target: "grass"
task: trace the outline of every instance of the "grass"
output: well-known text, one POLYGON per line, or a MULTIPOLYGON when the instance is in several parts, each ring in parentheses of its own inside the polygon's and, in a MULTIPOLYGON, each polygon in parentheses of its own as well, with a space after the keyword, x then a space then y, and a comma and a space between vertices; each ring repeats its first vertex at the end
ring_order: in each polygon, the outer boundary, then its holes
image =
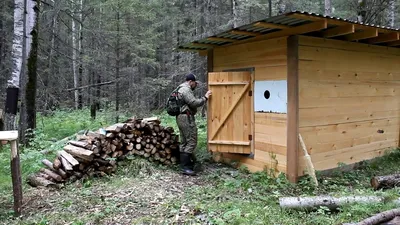
MULTIPOLYGON (((348 172, 337 172, 329 176, 318 174, 319 188, 314 187, 309 177, 303 177, 297 185, 290 184, 283 174, 276 177, 269 175, 268 171, 249 174, 245 168, 236 169, 211 162, 210 156, 206 150, 206 124, 203 118, 197 117, 199 130, 197 158, 204 166, 205 170, 200 177, 192 178, 183 177, 176 172, 176 168, 152 164, 145 160, 135 159, 121 162, 115 175, 108 177, 84 180, 66 186, 60 190, 55 190, 30 188, 25 181, 26 176, 39 170, 42 158, 53 159, 55 152, 62 148, 63 144, 54 142, 86 129, 95 130, 113 123, 114 117, 108 112, 99 113, 98 118, 92 122, 88 109, 80 111, 57 111, 51 116, 39 116, 36 136, 31 146, 21 149, 21 163, 25 197, 24 217, 15 219, 12 215, 12 194, 9 161, 9 150, 6 146, 0 153, 0 224, 174 224, 298 224, 339 224, 343 222, 356 222, 372 215, 396 207, 389 203, 370 204, 366 205, 356 204, 342 207, 335 211, 322 207, 314 211, 294 210, 282 210, 278 203, 279 198, 285 196, 298 196, 331 195, 337 196, 360 195, 378 195, 391 199, 398 198, 400 187, 384 191, 372 191, 369 181, 372 176, 399 172, 400 150, 395 151, 372 162, 365 163, 356 169, 348 172)), ((156 114, 161 118, 163 125, 171 126, 178 132, 174 118, 164 114, 156 114)), ((122 120, 132 115, 120 116, 122 120)))

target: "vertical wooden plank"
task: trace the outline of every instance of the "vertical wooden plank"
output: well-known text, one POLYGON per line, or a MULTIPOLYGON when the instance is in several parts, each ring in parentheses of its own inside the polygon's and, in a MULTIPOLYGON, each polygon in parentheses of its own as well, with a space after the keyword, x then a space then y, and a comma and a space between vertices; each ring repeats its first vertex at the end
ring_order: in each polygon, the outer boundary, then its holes
POLYGON ((299 83, 298 74, 298 36, 290 36, 287 40, 287 85, 288 96, 287 115, 287 176, 290 182, 295 183, 298 181, 298 175, 299 157, 298 150, 299 146, 298 142, 299 124, 298 120, 299 116, 299 110, 298 81, 299 83))
POLYGON ((14 211, 17 216, 21 215, 22 199, 22 185, 20 167, 20 162, 18 149, 16 140, 12 140, 14 141, 11 141, 11 167, 13 188, 14 206, 14 211))
POLYGON ((250 80, 251 84, 250 89, 252 93, 252 96, 250 97, 251 105, 251 133, 252 137, 251 144, 251 151, 254 155, 255 151, 255 119, 254 102, 254 86, 255 74, 255 70, 253 70, 251 74, 251 76, 250 80))
MULTIPOLYGON (((213 49, 209 49, 207 53, 207 75, 206 79, 207 83, 209 83, 209 73, 214 71, 213 66, 214 57, 213 56, 213 49)), ((208 144, 209 136, 209 128, 211 124, 210 123, 210 115, 211 117, 210 111, 211 113, 210 104, 208 100, 207 103, 207 109, 206 107, 207 113, 207 131, 206 129, 207 137, 207 151, 210 151, 209 142, 208 144)), ((208 85, 208 90, 210 90, 210 86, 208 85)), ((212 96, 211 97, 212 99, 212 96)))

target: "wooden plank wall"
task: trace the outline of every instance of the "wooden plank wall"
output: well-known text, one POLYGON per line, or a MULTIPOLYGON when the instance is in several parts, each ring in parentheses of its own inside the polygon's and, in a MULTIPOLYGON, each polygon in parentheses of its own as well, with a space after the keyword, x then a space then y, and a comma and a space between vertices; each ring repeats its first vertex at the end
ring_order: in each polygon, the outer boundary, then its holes
MULTIPOLYGON (((250 43, 215 48, 213 54, 213 72, 220 72, 227 70, 249 68, 255 67, 254 80, 287 80, 287 70, 286 66, 287 58, 287 38, 286 37, 250 43)), ((251 172, 260 171, 266 168, 271 168, 278 172, 286 172, 286 114, 264 113, 255 113, 254 126, 255 135, 254 138, 254 158, 250 158, 246 155, 236 154, 223 154, 223 158, 230 160, 236 160, 248 167, 251 172)), ((214 159, 218 160, 219 156, 214 159)))
MULTIPOLYGON (((387 148, 399 146, 400 114, 400 50, 398 49, 375 46, 309 37, 301 36, 299 40, 299 130, 304 140, 316 170, 323 170, 337 167, 339 163, 351 164, 382 155, 387 148)), ((304 161, 300 159, 299 175, 302 175, 305 168, 304 161)))

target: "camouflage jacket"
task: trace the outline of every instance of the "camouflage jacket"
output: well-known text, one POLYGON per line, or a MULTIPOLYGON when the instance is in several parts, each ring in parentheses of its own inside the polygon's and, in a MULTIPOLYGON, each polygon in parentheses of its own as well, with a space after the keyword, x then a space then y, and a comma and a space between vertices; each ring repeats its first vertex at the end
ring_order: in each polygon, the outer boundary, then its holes
POLYGON ((207 99, 205 97, 197 98, 194 95, 193 91, 189 85, 190 84, 184 83, 178 86, 180 87, 180 88, 178 92, 180 93, 179 97, 183 100, 184 104, 181 109, 181 112, 186 112, 184 111, 189 110, 192 115, 195 115, 197 111, 197 108, 203 106, 205 103, 207 99))

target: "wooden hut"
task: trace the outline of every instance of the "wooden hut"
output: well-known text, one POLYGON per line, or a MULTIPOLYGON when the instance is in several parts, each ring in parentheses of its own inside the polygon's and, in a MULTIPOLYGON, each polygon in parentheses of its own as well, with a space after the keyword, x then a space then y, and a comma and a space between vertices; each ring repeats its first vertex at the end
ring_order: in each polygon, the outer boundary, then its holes
POLYGON ((299 176, 303 175, 306 168, 303 150, 299 140, 300 134, 311 157, 314 168, 320 171, 336 168, 342 163, 349 165, 380 156, 388 149, 399 147, 400 119, 400 49, 399 30, 310 13, 296 11, 262 20, 179 46, 181 51, 195 51, 208 58, 208 85, 213 94, 208 107, 208 149, 224 160, 235 160, 248 167, 250 171, 260 171, 266 168, 286 173, 290 181, 296 182, 299 176))

